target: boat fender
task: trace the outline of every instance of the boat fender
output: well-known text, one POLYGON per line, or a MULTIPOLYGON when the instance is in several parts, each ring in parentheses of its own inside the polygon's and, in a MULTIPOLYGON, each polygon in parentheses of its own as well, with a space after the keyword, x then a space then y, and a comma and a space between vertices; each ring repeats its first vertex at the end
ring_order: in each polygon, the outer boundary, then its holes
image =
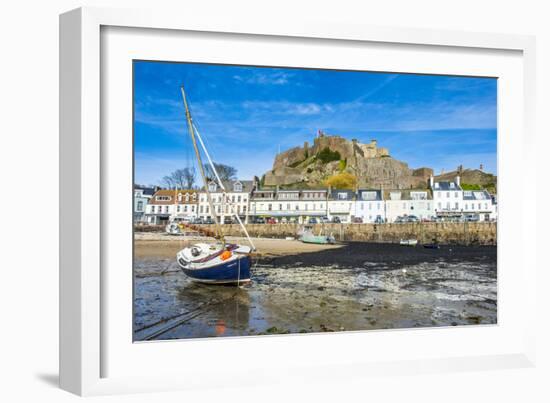
POLYGON ((220 257, 221 257, 221 260, 224 261, 228 259, 232 256, 232 253, 229 251, 227 250, 223 252, 220 257))

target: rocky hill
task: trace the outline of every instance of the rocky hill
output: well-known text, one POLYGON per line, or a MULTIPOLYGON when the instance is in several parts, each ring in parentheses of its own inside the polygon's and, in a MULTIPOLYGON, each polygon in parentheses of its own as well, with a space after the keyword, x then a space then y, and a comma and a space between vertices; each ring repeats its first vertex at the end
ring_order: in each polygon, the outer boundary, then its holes
POLYGON ((407 163, 392 158, 388 149, 377 146, 376 139, 365 145, 354 139, 350 141, 338 135, 328 135, 320 132, 311 146, 307 141, 302 147, 295 147, 278 154, 275 159, 272 169, 263 176, 263 186, 306 187, 316 187, 325 186, 329 179, 342 174, 355 177, 359 187, 386 188, 397 188, 426 187, 433 170, 429 168, 410 169, 407 163))
POLYGON ((497 176, 478 169, 463 169, 460 167, 455 171, 448 172, 434 177, 436 181, 451 181, 458 175, 460 175, 462 187, 467 190, 483 188, 487 189, 490 193, 497 193, 497 176))

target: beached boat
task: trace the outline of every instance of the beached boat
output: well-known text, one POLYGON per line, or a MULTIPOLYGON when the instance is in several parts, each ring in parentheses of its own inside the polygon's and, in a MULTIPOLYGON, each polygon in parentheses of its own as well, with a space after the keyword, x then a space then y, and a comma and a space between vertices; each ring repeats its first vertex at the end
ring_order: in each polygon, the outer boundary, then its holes
POLYGON ((400 245, 407 246, 417 246, 418 242, 418 240, 414 239, 401 239, 400 241, 400 245))
POLYGON ((335 244, 335 239, 332 234, 328 235, 324 235, 320 233, 320 234, 316 235, 313 233, 313 229, 310 227, 303 227, 298 234, 299 238, 303 243, 322 244, 335 244))
MULTIPOLYGON (((240 225, 251 246, 226 243, 217 216, 212 214, 216 228, 216 238, 218 242, 214 244, 198 243, 185 248, 176 253, 177 262, 184 274, 195 281, 212 284, 242 284, 251 281, 251 253, 255 248, 238 214, 233 215, 240 225)), ((185 111, 188 129, 196 156, 208 203, 212 212, 216 211, 208 187, 207 180, 198 144, 199 143, 207 159, 219 187, 224 194, 224 198, 229 199, 225 194, 225 189, 195 124, 192 120, 184 88, 182 85, 181 90, 185 111)))

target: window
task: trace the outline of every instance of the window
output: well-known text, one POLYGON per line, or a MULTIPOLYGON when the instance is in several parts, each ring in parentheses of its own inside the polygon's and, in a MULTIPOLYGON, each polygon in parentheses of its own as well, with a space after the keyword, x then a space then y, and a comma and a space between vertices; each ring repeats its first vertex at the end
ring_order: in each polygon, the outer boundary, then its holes
POLYGON ((177 207, 177 211, 179 214, 181 207, 179 204, 177 207))
POLYGON ((375 200, 376 198, 376 192, 374 191, 365 191, 361 192, 361 198, 364 200, 375 200))
POLYGON ((369 203, 369 210, 372 210, 372 203, 369 203))
POLYGON ((338 193, 337 198, 340 200, 346 200, 347 198, 347 193, 341 192, 342 193, 338 193))
POLYGON ((455 209, 458 210, 459 208, 459 204, 457 201, 455 204, 455 209))
POLYGON ((289 202, 287 205, 287 210, 290 210, 291 209, 291 205, 289 202))
POLYGON ((243 213, 246 213, 247 208, 246 204, 244 207, 243 205, 243 213))
POLYGON ((296 203, 295 210, 299 210, 299 205, 297 204, 296 203))
POLYGON ((272 203, 268 204, 268 211, 272 211, 272 204, 270 204, 272 203))
POLYGON ((446 192, 446 198, 449 198, 450 196, 450 192, 446 192))
POLYGON ((156 199, 158 201, 170 201, 171 199, 171 197, 169 196, 156 196, 155 200, 156 199))
POLYGON ((204 210, 202 205, 201 207, 200 205, 199 209, 200 213, 203 213, 203 209, 204 210))
POLYGON ((283 205, 281 204, 279 204, 279 210, 282 211, 283 207, 283 205))
POLYGON ((166 214, 167 213, 169 212, 169 206, 165 206, 165 210, 164 208, 166 214))
POLYGON ((189 202, 190 198, 189 194, 187 193, 185 196, 185 201, 188 202, 189 202))
POLYGON ((151 206, 151 213, 155 213, 155 206, 151 206))
POLYGON ((143 211, 143 201, 138 201, 137 204, 137 211, 143 211))
POLYGON ((305 207, 306 212, 308 209, 308 205, 306 202, 305 207))
POLYGON ((454 194, 455 198, 458 198, 458 192, 455 192, 454 194))
POLYGON ((194 212, 195 212, 195 205, 191 205, 191 211, 194 212))
POLYGON ((188 205, 184 205, 184 212, 187 212, 188 210, 188 205))
POLYGON ((215 192, 217 187, 215 183, 210 183, 208 186, 209 191, 211 192, 215 192))
POLYGON ((464 207, 465 207, 465 210, 468 210, 468 206, 466 203, 464 207))
POLYGON ((235 203, 235 195, 232 195, 231 200, 232 203, 235 203))
POLYGON ((241 200, 241 196, 239 195, 237 198, 237 202, 239 202, 240 204, 241 200))
POLYGON ((485 210, 489 209, 488 208, 488 204, 486 202, 485 204, 485 210))
POLYGON ((180 203, 182 200, 182 195, 183 194, 179 193, 177 198, 180 203))
POLYGON ((238 182, 234 184, 233 189, 236 192, 242 192, 242 184, 239 182, 238 182))

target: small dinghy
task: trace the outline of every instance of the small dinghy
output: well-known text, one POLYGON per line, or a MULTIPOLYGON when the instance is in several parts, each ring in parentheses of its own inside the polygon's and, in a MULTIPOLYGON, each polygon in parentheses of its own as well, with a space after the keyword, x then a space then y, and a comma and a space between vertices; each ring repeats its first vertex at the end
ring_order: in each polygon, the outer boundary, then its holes
POLYGON ((440 249, 440 245, 436 243, 427 243, 429 244, 424 244, 423 247, 427 249, 440 249))
POLYGON ((335 244, 335 239, 332 234, 328 235, 324 235, 320 233, 319 235, 315 235, 311 227, 304 227, 298 232, 299 238, 303 243, 322 244, 335 244))
MULTIPOLYGON (((251 281, 251 252, 255 249, 247 231, 238 214, 234 215, 250 244, 249 246, 226 243, 216 214, 212 214, 216 229, 216 238, 220 241, 214 244, 200 243, 195 244, 178 251, 176 258, 177 262, 184 274, 194 281, 211 284, 234 284, 239 285, 251 281)), ((211 195, 208 189, 208 183, 197 142, 197 138, 207 159, 218 185, 224 194, 224 199, 229 200, 226 191, 201 137, 195 125, 192 121, 183 85, 181 89, 184 104, 188 129, 196 156, 211 213, 215 211, 211 195)))
POLYGON ((407 246, 417 246, 418 242, 418 240, 414 239, 401 239, 400 241, 400 245, 407 246))

